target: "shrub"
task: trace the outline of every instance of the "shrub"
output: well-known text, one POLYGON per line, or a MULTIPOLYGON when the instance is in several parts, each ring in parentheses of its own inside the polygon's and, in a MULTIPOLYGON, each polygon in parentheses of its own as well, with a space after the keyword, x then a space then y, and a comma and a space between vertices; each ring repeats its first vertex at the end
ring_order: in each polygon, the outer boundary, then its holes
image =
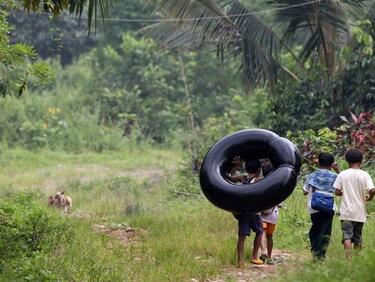
POLYGON ((330 81, 323 81, 325 75, 324 70, 318 69, 310 69, 307 75, 300 81, 280 81, 274 94, 270 98, 270 107, 265 113, 270 121, 270 128, 274 131, 283 135, 290 131, 306 130, 309 129, 317 130, 326 126, 328 120, 337 115, 332 113, 334 109, 330 106, 335 104, 331 96, 333 89, 330 81))
POLYGON ((340 133, 347 139, 351 146, 353 146, 361 150, 364 155, 364 158, 367 163, 374 163, 375 151, 375 120, 373 114, 369 112, 362 112, 357 116, 351 112, 351 118, 349 121, 345 116, 340 117, 347 123, 340 128, 340 133))
POLYGON ((41 260, 46 255, 57 249, 64 243, 70 240, 73 234, 69 224, 63 219, 47 210, 47 207, 42 206, 38 201, 38 197, 34 194, 29 193, 9 194, 0 204, 0 275, 4 273, 8 274, 12 273, 20 278, 25 278, 32 274, 29 271, 42 276, 48 273, 39 270, 33 267, 34 262, 41 260))
POLYGON ((201 192, 199 184, 198 174, 194 173, 190 166, 185 163, 180 166, 176 171, 169 184, 169 192, 172 197, 181 198, 194 198, 201 197, 201 192))
POLYGON ((324 128, 317 130, 310 129, 303 131, 298 131, 294 133, 290 131, 286 134, 288 138, 297 145, 301 153, 303 163, 307 164, 302 168, 308 171, 312 170, 316 166, 318 156, 320 152, 329 152, 333 154, 337 157, 342 157, 348 148, 355 147, 362 151, 364 155, 365 165, 369 165, 374 163, 375 149, 375 125, 373 115, 372 113, 364 112, 357 116, 351 113, 351 119, 350 120, 343 116, 340 117, 346 124, 334 129, 324 128))
POLYGON ((333 154, 337 156, 341 156, 345 152, 346 144, 342 139, 340 140, 337 132, 328 128, 321 128, 323 129, 315 130, 310 129, 303 131, 297 131, 296 133, 288 132, 287 136, 299 149, 302 157, 302 161, 304 165, 302 167, 303 172, 308 172, 312 170, 316 167, 319 153, 324 152, 328 152, 333 154))
POLYGON ((101 124, 98 111, 91 112, 88 108, 78 108, 84 102, 79 100, 74 96, 78 93, 74 92, 63 96, 54 95, 46 96, 42 95, 38 96, 25 96, 21 100, 10 96, 0 100, 0 110, 2 114, 0 117, 0 131, 1 141, 5 144, 12 147, 17 146, 21 146, 29 149, 48 148, 54 150, 61 150, 77 152, 87 150, 99 152, 106 150, 118 150, 128 139, 123 138, 121 129, 117 127, 105 126, 101 124))

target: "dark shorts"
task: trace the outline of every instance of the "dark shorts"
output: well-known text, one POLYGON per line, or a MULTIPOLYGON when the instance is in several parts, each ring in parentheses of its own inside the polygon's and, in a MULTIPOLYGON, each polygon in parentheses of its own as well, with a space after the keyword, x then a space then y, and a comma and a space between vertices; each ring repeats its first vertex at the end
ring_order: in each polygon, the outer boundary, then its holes
POLYGON ((240 214, 242 215, 238 215, 238 235, 244 235, 249 236, 251 232, 251 230, 257 234, 262 234, 263 232, 263 228, 261 219, 260 215, 252 214, 240 214))
POLYGON ((341 223, 341 227, 343 235, 342 240, 343 241, 347 240, 351 240, 353 244, 361 244, 362 242, 362 232, 363 224, 362 222, 358 222, 342 220, 341 223))

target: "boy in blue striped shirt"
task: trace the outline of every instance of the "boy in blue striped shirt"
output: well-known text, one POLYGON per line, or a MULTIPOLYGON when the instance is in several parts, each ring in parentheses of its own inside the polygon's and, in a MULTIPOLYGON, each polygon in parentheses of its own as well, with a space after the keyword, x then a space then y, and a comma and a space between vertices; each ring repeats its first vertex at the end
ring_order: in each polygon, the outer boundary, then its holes
POLYGON ((332 222, 334 214, 335 206, 332 206, 332 210, 324 211, 318 211, 311 208, 311 204, 312 194, 317 191, 320 193, 324 193, 328 197, 334 197, 335 189, 333 185, 338 175, 330 170, 333 169, 339 174, 338 166, 334 161, 334 156, 329 153, 320 153, 318 159, 319 169, 309 175, 303 187, 303 191, 304 195, 308 195, 308 210, 311 217, 312 225, 309 234, 311 248, 314 258, 319 259, 324 259, 330 240, 332 228, 332 222))

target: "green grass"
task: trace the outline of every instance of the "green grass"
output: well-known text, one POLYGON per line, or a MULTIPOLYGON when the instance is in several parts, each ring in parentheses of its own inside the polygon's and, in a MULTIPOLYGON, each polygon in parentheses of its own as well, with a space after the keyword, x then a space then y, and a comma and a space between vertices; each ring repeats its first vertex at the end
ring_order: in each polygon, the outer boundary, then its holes
POLYGON ((30 151, 22 149, 0 149, 0 188, 4 188, 9 187, 19 189, 38 188, 56 188, 67 181, 80 180, 89 180, 103 177, 107 178, 112 176, 116 176, 129 171, 154 170, 161 170, 171 168, 181 161, 181 153, 163 149, 152 148, 147 146, 142 148, 130 148, 119 151, 108 151, 101 153, 95 153, 90 151, 79 154, 45 150, 35 151, 30 151))
MULTIPOLYGON (((325 262, 317 263, 313 261, 309 251, 308 231, 311 225, 309 216, 306 210, 306 197, 302 196, 301 186, 297 186, 296 190, 292 196, 287 200, 287 210, 281 211, 281 215, 275 237, 275 241, 281 248, 294 251, 297 257, 302 255, 303 261, 298 263, 295 270, 291 272, 285 273, 279 277, 278 281, 373 281, 374 276, 372 270, 375 264, 375 239, 373 235, 375 232, 375 201, 368 203, 367 209, 369 213, 368 219, 364 226, 363 233, 363 242, 364 248, 360 253, 353 252, 353 261, 347 261, 344 254, 344 250, 340 240, 342 235, 339 218, 334 216, 332 235, 325 262)), ((337 199, 338 207, 341 199, 337 199)), ((373 175, 375 171, 370 171, 373 175)))
MULTIPOLYGON (((0 174, 1 192, 9 191, 10 186, 22 190, 36 190, 45 195, 55 189, 64 189, 73 199, 73 216, 69 217, 74 234, 69 244, 65 243, 52 253, 38 254, 30 263, 30 269, 42 269, 44 273, 51 273, 61 281, 188 281, 193 278, 201 281, 220 275, 225 278, 224 268, 235 265, 236 256, 235 252, 237 227, 236 222, 231 214, 215 208, 204 198, 178 198, 171 190, 186 189, 180 187, 188 178, 169 173, 169 168, 177 166, 181 159, 181 154, 151 147, 120 152, 88 153, 78 155, 47 151, 32 152, 21 150, 3 151, 0 162, 3 168, 0 174), (93 224, 114 225, 123 223, 145 231, 135 243, 124 245, 114 238, 93 231, 93 224), (148 178, 138 172, 146 172, 153 169, 163 170, 165 176, 148 178), (58 186, 51 189, 42 185, 55 182, 58 177, 58 186)), ((365 248, 358 259, 350 263, 345 260, 341 242, 341 234, 338 218, 335 219, 332 239, 325 264, 317 264, 312 262, 309 251, 308 232, 310 225, 310 220, 306 210, 306 200, 299 185, 295 192, 285 203, 280 212, 280 218, 275 235, 275 248, 293 252, 295 256, 302 259, 294 268, 286 273, 280 273, 279 281, 370 281, 373 276, 370 270, 374 267, 375 233, 374 212, 370 216, 364 228, 364 242, 365 248)), ((250 253, 252 237, 246 244, 246 255, 248 259, 250 253)), ((374 203, 370 203, 370 210, 374 211, 374 203)), ((46 205, 44 195, 40 204, 46 205)), ((189 187, 197 182, 185 184, 189 187)))

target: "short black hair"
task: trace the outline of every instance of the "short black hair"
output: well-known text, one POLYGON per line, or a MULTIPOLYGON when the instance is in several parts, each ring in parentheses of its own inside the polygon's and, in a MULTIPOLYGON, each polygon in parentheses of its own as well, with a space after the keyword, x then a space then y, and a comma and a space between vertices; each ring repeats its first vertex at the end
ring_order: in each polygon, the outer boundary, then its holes
POLYGON ((261 164, 263 175, 264 177, 271 173, 274 169, 274 168, 270 160, 268 159, 261 159, 261 164))
POLYGON ((245 164, 246 171, 250 173, 254 173, 258 172, 261 167, 261 163, 259 159, 251 159, 246 161, 245 164))
POLYGON ((334 156, 332 154, 324 152, 323 152, 319 154, 318 158, 318 162, 320 166, 328 167, 332 165, 334 162, 334 156))
POLYGON ((345 157, 346 161, 349 163, 362 163, 363 157, 363 155, 360 150, 356 149, 350 149, 346 152, 345 157))

